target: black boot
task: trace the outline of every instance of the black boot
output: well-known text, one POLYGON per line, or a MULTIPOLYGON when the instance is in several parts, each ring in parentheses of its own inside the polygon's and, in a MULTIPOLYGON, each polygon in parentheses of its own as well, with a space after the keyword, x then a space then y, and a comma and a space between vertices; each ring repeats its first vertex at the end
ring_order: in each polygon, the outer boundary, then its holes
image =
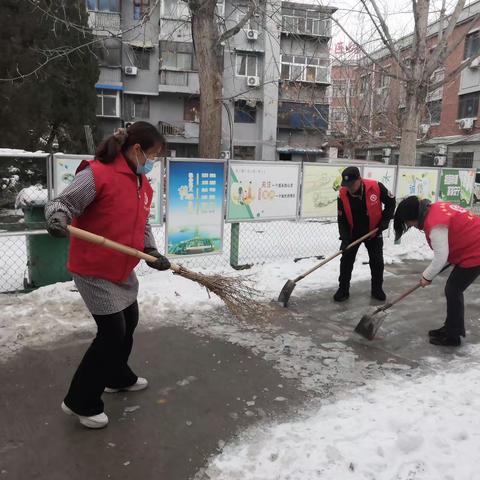
POLYGON ((429 337, 432 338, 438 338, 446 336, 447 331, 445 325, 443 325, 443 326, 437 329, 430 330, 428 333, 429 337))
MULTIPOLYGON (((433 338, 433 337, 437 338, 439 337, 446 336, 447 334, 446 325, 443 325, 443 326, 437 329, 431 330, 428 333, 429 337, 433 338)), ((465 330, 461 330, 463 331, 459 335, 465 337, 465 330)))
POLYGON ((349 297, 349 291, 347 288, 341 287, 340 287, 335 294, 333 298, 335 302, 342 302, 348 299, 349 297))
POLYGON ((383 290, 382 287, 372 287, 371 292, 371 296, 376 299, 380 301, 385 301, 386 299, 386 295, 383 290))
POLYGON ((429 341, 431 344, 441 346, 460 346, 461 344, 460 336, 447 336, 446 334, 443 336, 435 337, 431 337, 429 341))

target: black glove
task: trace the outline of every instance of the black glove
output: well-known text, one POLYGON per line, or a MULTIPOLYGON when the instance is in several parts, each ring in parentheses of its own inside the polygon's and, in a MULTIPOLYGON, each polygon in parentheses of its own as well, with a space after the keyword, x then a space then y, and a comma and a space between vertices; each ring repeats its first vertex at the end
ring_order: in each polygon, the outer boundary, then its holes
POLYGON ((68 232, 67 227, 69 223, 68 217, 66 213, 61 211, 57 211, 47 219, 47 229, 48 233, 54 237, 59 238, 64 238, 68 236, 68 232))
POLYGON ((154 248, 145 248, 144 252, 157 258, 158 259, 154 262, 146 262, 148 266, 152 268, 160 271, 169 270, 171 267, 170 260, 169 262, 168 258, 161 254, 154 248))

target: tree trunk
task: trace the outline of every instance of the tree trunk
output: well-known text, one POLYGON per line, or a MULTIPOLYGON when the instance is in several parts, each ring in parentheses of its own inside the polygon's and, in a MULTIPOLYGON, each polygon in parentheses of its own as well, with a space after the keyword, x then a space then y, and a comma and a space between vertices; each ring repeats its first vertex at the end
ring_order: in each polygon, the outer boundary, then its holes
POLYGON ((217 0, 205 0, 200 7, 192 9, 192 31, 199 70, 200 100, 199 157, 204 158, 219 158, 220 153, 222 129, 222 67, 222 48, 218 43, 218 29, 214 12, 217 0))
POLYGON ((404 165, 409 165, 414 166, 416 159, 416 147, 417 137, 420 115, 420 104, 418 103, 416 95, 408 95, 407 92, 405 113, 402 125, 399 158, 399 164, 404 165))

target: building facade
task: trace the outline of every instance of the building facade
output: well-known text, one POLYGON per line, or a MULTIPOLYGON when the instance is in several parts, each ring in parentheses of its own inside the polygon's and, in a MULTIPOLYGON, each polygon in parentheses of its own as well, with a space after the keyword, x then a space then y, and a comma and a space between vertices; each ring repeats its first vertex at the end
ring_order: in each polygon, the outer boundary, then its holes
MULTIPOLYGON (((260 1, 256 13, 239 33, 225 42, 223 55, 224 71, 223 96, 222 141, 223 156, 244 159, 267 160, 304 160, 317 161, 324 158, 329 114, 327 91, 330 82, 329 51, 328 45, 331 38, 331 15, 336 9, 275 0, 260 1)), ((179 0, 161 0, 158 6, 150 11, 155 2, 151 0, 87 0, 90 26, 99 40, 96 50, 101 72, 96 86, 98 101, 97 114, 103 134, 109 134, 117 127, 139 120, 145 120, 157 125, 168 141, 171 155, 179 157, 197 156, 199 128, 199 80, 187 3, 179 0)), ((230 29, 248 12, 248 2, 240 0, 222 0, 217 3, 217 16, 220 29, 230 29)))
MULTIPOLYGON (((431 80, 432 85, 458 69, 463 62, 473 59, 472 63, 440 88, 432 88, 427 97, 417 135, 417 165, 430 166, 480 167, 480 120, 477 120, 480 95, 480 22, 477 16, 480 12, 480 0, 465 7, 448 41, 448 48, 453 50, 444 63, 433 74, 431 80)), ((339 154, 346 157, 398 163, 402 116, 405 108, 405 92, 402 83, 394 78, 382 74, 377 64, 393 73, 394 63, 385 49, 375 53, 377 65, 359 58, 355 62, 332 65, 331 114, 331 129, 330 144, 339 149, 339 154)), ((428 51, 432 54, 437 42, 438 22, 429 25, 427 43, 428 51)), ((408 36, 398 41, 400 55, 407 63, 412 38, 408 36)))

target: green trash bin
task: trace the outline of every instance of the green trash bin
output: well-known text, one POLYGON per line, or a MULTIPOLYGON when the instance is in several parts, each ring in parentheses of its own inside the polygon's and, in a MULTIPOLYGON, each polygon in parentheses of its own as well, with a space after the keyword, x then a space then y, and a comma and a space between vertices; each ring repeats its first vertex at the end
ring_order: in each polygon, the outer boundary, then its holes
MULTIPOLYGON (((26 243, 27 253, 27 273, 24 283, 24 288, 35 288, 59 282, 70 281, 72 278, 66 267, 69 243, 68 238, 54 238, 47 234, 36 234, 32 235, 27 235, 26 243)), ((46 228, 46 224, 43 206, 23 206, 24 220, 28 230, 37 230, 46 228)))

